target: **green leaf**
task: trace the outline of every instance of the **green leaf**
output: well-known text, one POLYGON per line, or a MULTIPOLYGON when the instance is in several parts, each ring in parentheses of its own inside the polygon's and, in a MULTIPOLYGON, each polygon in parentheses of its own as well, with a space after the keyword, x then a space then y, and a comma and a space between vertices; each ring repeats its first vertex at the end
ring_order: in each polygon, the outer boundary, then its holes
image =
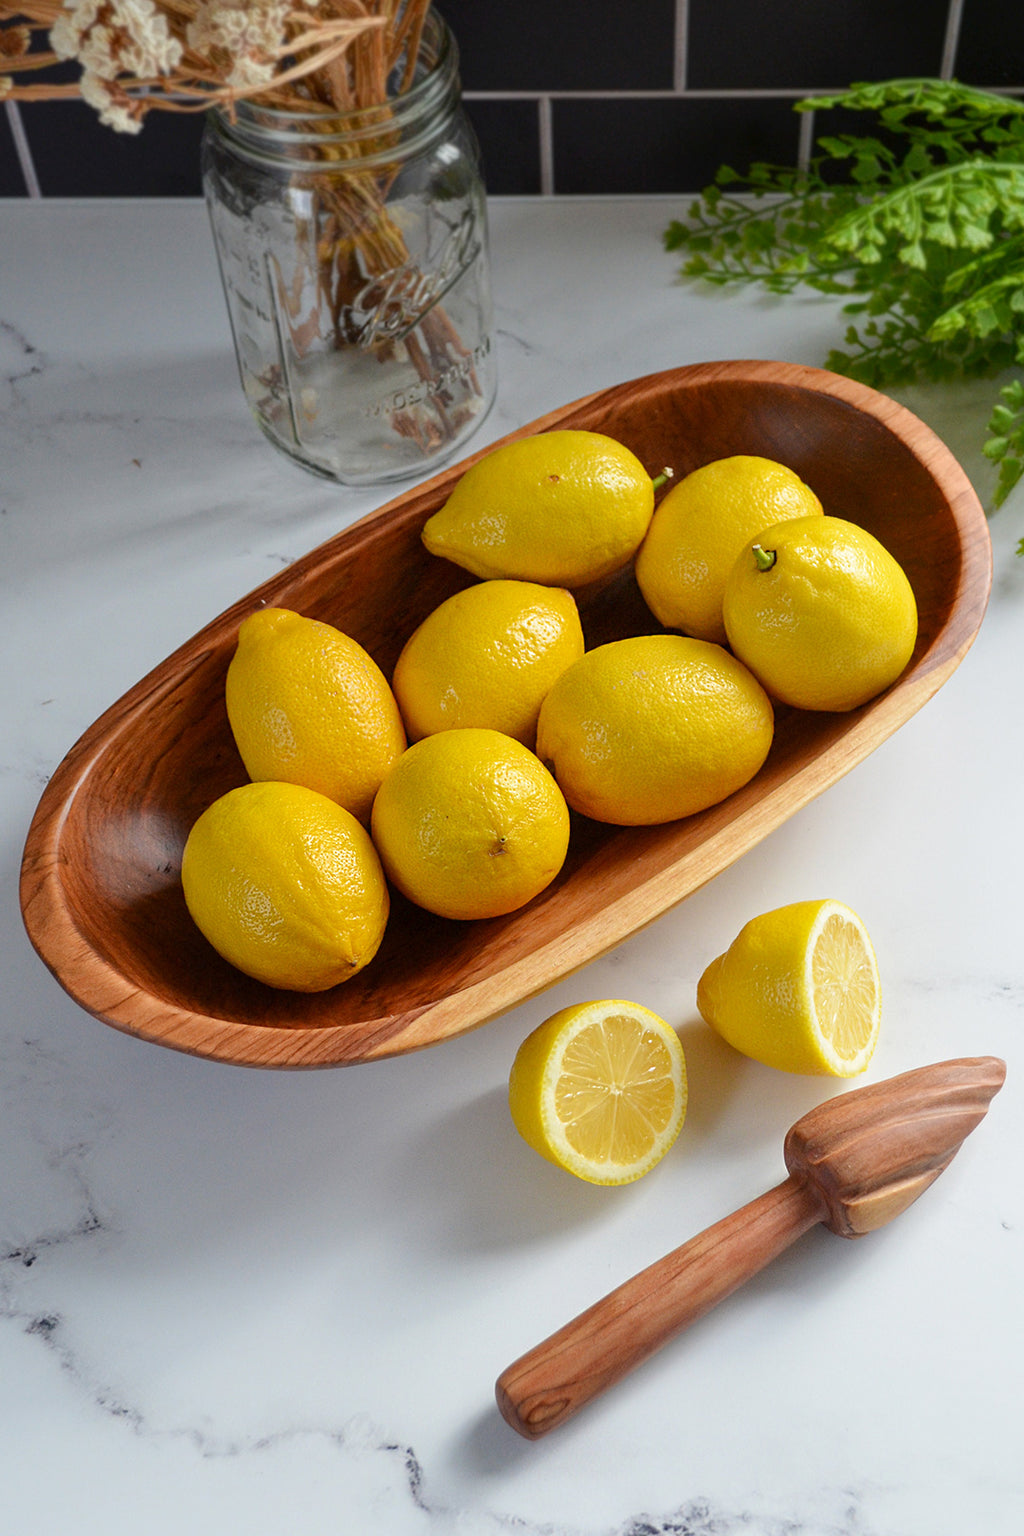
POLYGON ((1016 412, 1006 404, 997 406, 993 411, 988 426, 989 431, 1008 431, 1014 426, 1016 412))
MULTIPOLYGON (((1008 457, 1002 461, 994 498, 996 507, 1001 506, 1009 494, 1018 483, 1024 471, 1024 459, 1008 457)), ((1024 552, 1024 539, 1018 547, 1018 553, 1024 552)))
MULTIPOLYGON (((909 381, 983 377, 1024 361, 1024 102, 949 81, 914 79, 856 83, 845 91, 798 101, 798 113, 840 107, 866 117, 864 132, 822 135, 805 170, 755 161, 745 173, 727 166, 691 205, 686 220, 673 220, 664 232, 665 249, 680 252, 682 274, 703 282, 757 284, 773 294, 801 289, 845 297, 845 351, 831 351, 825 365, 882 388, 909 381)), ((1014 378, 1002 388, 989 425, 986 452, 999 466, 997 506, 1021 476, 1024 459, 1024 380, 1014 378)))

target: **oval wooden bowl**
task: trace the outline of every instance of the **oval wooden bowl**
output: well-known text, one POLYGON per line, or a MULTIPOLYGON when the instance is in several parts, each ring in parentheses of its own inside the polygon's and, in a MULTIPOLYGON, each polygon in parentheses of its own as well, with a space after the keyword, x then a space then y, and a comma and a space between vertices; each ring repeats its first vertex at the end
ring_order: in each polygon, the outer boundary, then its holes
MULTIPOLYGON (((931 431, 901 406, 865 387, 820 370, 765 361, 706 363, 651 375, 587 397, 526 426, 513 437, 557 427, 590 428, 620 438, 654 473, 668 463, 678 478, 707 461, 737 453, 763 454, 789 464, 817 491, 827 512, 861 524, 881 539, 907 569, 920 609, 920 634, 910 666, 887 692, 850 715, 810 714, 779 708, 775 741, 763 770, 745 788, 706 812, 658 828, 618 829, 576 818, 568 861, 556 882, 530 905, 504 918, 464 924, 433 917, 396 896, 383 946, 367 970, 330 992, 309 996, 273 990, 233 970, 206 944, 187 915, 178 878, 186 832, 207 804, 245 778, 226 719, 223 684, 241 618, 263 604, 277 604, 332 623, 362 642, 389 675, 404 639, 435 605, 472 578, 422 548, 420 529, 476 454, 408 492, 313 551, 226 611, 133 688, 86 732, 54 773, 31 824, 22 867, 21 900, 26 927, 37 951, 70 995, 96 1018, 149 1041, 237 1064, 294 1068, 347 1064, 423 1048, 478 1025, 570 973, 693 892, 858 763, 929 699, 960 662, 981 624, 991 580, 991 550, 983 512, 963 470, 931 431)), ((628 571, 578 596, 587 644, 657 629, 628 571)))

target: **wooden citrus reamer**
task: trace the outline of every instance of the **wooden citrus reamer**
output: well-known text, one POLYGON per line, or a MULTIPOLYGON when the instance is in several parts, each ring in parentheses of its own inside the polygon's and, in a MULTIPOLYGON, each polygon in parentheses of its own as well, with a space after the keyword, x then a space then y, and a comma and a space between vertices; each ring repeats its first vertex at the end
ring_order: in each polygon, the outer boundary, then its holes
POLYGON ((536 1439, 561 1423, 748 1280, 813 1225, 822 1223, 839 1236, 855 1238, 883 1226, 913 1203, 946 1168, 967 1135, 979 1124, 1005 1077, 1005 1064, 994 1056, 937 1063, 834 1097, 810 1111, 791 1127, 784 1142, 784 1159, 790 1175, 780 1184, 633 1277, 509 1366, 495 1384, 499 1409, 510 1425, 526 1438, 536 1439))

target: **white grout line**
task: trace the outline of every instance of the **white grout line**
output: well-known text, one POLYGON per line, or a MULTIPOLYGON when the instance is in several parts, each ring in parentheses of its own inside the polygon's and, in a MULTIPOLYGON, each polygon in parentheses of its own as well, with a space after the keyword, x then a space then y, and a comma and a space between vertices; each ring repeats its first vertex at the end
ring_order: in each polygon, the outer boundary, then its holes
POLYGON ((550 196, 554 191, 554 157, 551 100, 550 96, 544 95, 539 98, 538 105, 539 138, 540 152, 540 183, 541 195, 550 196))
POLYGON ((676 0, 675 10, 673 76, 675 91, 680 93, 686 90, 688 70, 688 20, 689 0, 676 0))
POLYGON ((668 88, 532 90, 528 89, 488 90, 464 88, 461 97, 468 101, 535 101, 547 98, 553 100, 674 100, 682 98, 689 100, 798 100, 811 95, 836 94, 849 89, 848 81, 831 84, 821 84, 798 87, 754 88, 706 88, 684 89, 668 88))
MULTIPOLYGON (((598 90, 463 90, 462 97, 465 101, 495 102, 516 101, 667 101, 676 100, 699 101, 744 101, 767 100, 794 101, 817 95, 838 95, 850 90, 850 81, 801 87, 765 88, 732 88, 598 90)), ((1024 85, 1007 86, 1000 83, 978 83, 974 88, 988 93, 1014 98, 1024 97, 1024 85)))
POLYGON ((4 103, 7 120, 14 144, 16 153, 29 198, 39 199, 43 196, 18 104, 12 100, 4 103))
POLYGON ((950 0, 942 57, 940 67, 940 78, 947 80, 953 78, 955 73, 956 59, 964 7, 964 0, 950 0))
POLYGON ((800 120, 798 144, 797 165, 799 171, 806 172, 809 166, 814 147, 816 113, 813 109, 799 114, 800 120))

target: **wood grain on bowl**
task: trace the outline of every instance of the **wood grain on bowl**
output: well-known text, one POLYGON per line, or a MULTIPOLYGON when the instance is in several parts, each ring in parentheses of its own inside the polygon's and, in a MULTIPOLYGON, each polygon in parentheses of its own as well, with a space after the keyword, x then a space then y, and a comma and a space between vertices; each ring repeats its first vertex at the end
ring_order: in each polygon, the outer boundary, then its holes
MULTIPOLYGON (((991 551, 984 514, 964 471, 932 431, 895 402, 853 381, 803 366, 756 361, 701 364, 655 374, 606 390, 543 417, 504 440, 558 427, 597 429, 621 440, 655 473, 670 463, 678 479, 703 463, 734 453, 760 454, 787 463, 817 492, 827 512, 860 524, 881 539, 908 572, 920 610, 918 643, 907 670, 888 691, 849 715, 813 714, 779 708, 773 749, 756 779, 709 811, 658 827, 625 830, 576 819, 568 860, 557 881, 526 907, 503 918, 464 924, 437 918, 396 897, 384 943, 371 965, 346 985, 314 996, 276 992, 223 963, 195 929, 185 909, 179 877, 181 851, 191 823, 215 797, 246 779, 225 717, 224 680, 241 618, 261 605, 277 604, 335 624, 366 647, 389 676, 405 638, 439 602, 473 578, 423 549, 419 530, 479 452, 396 499, 302 558, 212 621, 104 714, 68 753, 45 790, 29 830, 20 892, 26 928, 39 954, 71 996, 92 1015, 138 1037, 202 1056, 255 1066, 310 1067, 347 1064, 423 1048, 480 1024, 573 971, 696 890, 858 763, 929 699, 959 664, 981 624, 991 581, 991 551)), ((577 595, 587 644, 659 628, 642 602, 630 569, 577 595)))

